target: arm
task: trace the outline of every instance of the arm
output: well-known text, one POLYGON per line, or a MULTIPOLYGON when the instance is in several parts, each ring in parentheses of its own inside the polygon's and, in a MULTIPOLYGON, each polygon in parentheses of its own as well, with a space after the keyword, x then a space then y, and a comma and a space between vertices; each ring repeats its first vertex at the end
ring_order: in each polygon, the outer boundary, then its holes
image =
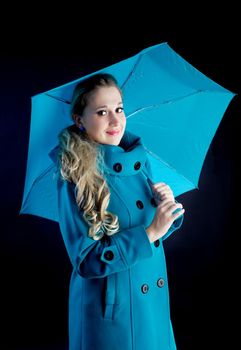
POLYGON ((112 236, 108 236, 108 240, 103 240, 96 241, 88 236, 88 225, 84 220, 82 214, 77 205, 75 199, 75 185, 59 178, 58 181, 58 192, 59 222, 60 228, 66 248, 72 264, 74 268, 76 268, 80 275, 86 278, 90 278, 103 277, 107 275, 127 269, 141 260, 152 256, 152 251, 149 239, 146 230, 142 225, 123 230, 117 233, 112 236))
POLYGON ((151 241, 161 238, 163 241, 167 238, 176 230, 182 225, 184 209, 181 203, 179 203, 175 200, 174 195, 170 187, 164 183, 160 182, 155 184, 148 178, 148 182, 152 190, 157 206, 156 212, 152 222, 150 226, 146 229, 149 237, 151 238, 151 241))

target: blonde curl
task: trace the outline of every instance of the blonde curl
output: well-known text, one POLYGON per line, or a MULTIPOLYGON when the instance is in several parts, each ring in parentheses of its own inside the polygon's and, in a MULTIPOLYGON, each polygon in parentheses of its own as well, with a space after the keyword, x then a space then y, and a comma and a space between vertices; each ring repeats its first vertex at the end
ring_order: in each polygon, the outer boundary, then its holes
POLYGON ((89 236, 95 240, 101 239, 105 234, 111 236, 119 230, 119 223, 117 215, 107 211, 110 199, 110 192, 106 181, 101 170, 103 163, 103 159, 98 147, 98 143, 90 139, 86 133, 82 133, 75 125, 71 125, 63 130, 58 136, 59 140, 59 154, 60 172, 62 179, 74 183, 76 192, 76 202, 80 210, 82 210, 84 219, 89 224, 89 236))

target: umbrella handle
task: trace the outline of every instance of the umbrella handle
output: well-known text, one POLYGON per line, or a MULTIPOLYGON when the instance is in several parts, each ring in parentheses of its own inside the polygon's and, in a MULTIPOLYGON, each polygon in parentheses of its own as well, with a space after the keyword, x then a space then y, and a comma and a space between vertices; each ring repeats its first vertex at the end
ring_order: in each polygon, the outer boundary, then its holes
POLYGON ((151 188, 154 184, 154 183, 149 177, 147 177, 147 181, 151 188))

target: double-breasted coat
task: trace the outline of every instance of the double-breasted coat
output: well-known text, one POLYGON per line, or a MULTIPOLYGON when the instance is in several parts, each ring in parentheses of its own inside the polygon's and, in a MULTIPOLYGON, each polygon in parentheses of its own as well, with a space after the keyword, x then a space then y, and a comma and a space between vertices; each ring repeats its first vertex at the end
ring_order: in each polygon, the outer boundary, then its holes
POLYGON ((75 185, 58 177, 57 183, 58 193, 59 225, 66 248, 73 267, 69 290, 69 350, 172 350, 176 348, 170 317, 167 270, 162 241, 182 225, 183 215, 174 221, 169 230, 163 238, 150 244, 145 228, 150 225, 157 207, 147 180, 151 175, 151 166, 148 161, 145 149, 140 138, 133 134, 126 131, 119 146, 105 145, 100 145, 104 158, 105 163, 104 171, 111 194, 108 210, 118 215, 120 226, 120 231, 97 242, 88 236, 88 225, 84 220, 75 200, 75 185))

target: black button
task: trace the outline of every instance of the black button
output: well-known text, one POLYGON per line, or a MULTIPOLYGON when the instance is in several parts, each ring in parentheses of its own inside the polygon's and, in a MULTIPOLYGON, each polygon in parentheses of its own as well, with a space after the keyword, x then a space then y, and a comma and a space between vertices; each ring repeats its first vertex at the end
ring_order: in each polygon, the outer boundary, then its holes
POLYGON ((104 254, 104 258, 109 261, 113 260, 114 256, 114 253, 110 250, 106 251, 104 254))
POLYGON ((113 169, 117 172, 121 172, 122 170, 122 165, 119 163, 115 163, 113 167, 113 169))
POLYGON ((144 206, 142 201, 141 200, 137 200, 136 203, 136 204, 139 209, 143 209, 144 206))
POLYGON ((154 198, 152 196, 151 200, 151 204, 153 207, 157 207, 158 206, 154 198))
POLYGON ((143 284, 141 288, 142 293, 145 294, 148 292, 149 288, 150 287, 146 284, 143 284))
POLYGON ((155 247, 159 247, 160 243, 159 239, 158 239, 155 241, 154 242, 155 247))
POLYGON ((163 278, 159 278, 157 282, 158 287, 162 288, 164 286, 165 282, 163 278))
POLYGON ((138 160, 134 165, 134 169, 137 170, 139 170, 141 166, 141 164, 138 160))

